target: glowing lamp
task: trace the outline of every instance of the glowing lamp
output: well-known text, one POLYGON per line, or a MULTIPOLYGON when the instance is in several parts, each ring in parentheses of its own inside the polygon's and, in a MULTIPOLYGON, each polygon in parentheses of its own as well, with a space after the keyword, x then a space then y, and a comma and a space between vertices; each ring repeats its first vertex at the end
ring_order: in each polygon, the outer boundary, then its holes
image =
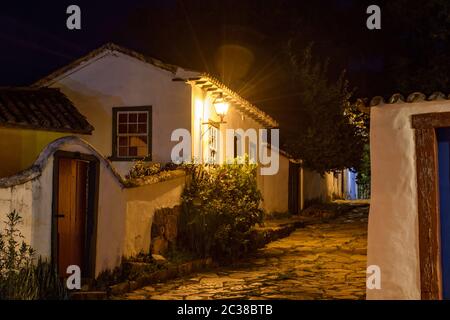
POLYGON ((223 122, 223 118, 225 117, 227 113, 229 108, 229 104, 227 102, 223 101, 219 101, 214 103, 214 106, 216 114, 220 117, 221 121, 222 122, 223 122))

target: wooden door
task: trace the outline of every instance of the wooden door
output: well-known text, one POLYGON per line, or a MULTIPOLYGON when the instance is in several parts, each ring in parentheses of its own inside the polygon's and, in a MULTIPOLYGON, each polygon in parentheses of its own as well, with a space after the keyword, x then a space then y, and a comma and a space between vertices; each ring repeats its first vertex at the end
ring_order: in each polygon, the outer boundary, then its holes
POLYGON ((60 158, 58 162, 58 186, 57 225, 57 245, 58 267, 60 276, 67 276, 66 272, 68 265, 78 265, 83 272, 86 265, 85 260, 86 225, 88 204, 88 171, 89 163, 81 160, 65 158, 60 158))

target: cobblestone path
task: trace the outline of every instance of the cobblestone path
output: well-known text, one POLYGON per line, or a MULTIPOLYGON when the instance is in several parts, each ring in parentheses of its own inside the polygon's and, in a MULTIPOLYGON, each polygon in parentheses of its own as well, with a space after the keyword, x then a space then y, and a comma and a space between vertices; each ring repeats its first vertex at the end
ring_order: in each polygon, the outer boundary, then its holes
POLYGON ((156 299, 160 300, 185 299, 191 300, 202 299, 365 299, 365 281, 367 234, 367 219, 368 207, 358 207, 338 218, 328 222, 309 225, 303 229, 298 229, 288 237, 271 243, 244 261, 236 265, 214 269, 207 272, 193 274, 186 278, 174 280, 146 287, 127 294, 122 298, 129 299, 156 299))

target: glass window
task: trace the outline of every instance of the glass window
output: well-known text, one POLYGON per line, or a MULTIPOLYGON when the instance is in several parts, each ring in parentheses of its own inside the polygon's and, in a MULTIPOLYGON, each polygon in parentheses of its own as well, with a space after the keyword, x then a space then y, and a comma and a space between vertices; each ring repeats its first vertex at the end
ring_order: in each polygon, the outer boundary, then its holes
POLYGON ((151 116, 148 108, 142 108, 142 111, 137 108, 130 107, 131 111, 126 111, 127 108, 117 108, 113 111, 116 113, 115 120, 116 118, 115 129, 115 137, 116 141, 112 144, 116 147, 115 156, 119 158, 142 158, 148 156, 150 153, 150 138, 151 128, 148 128, 151 124, 149 120, 151 116))
POLYGON ((209 130, 208 149, 208 162, 214 164, 218 163, 217 155, 218 151, 218 146, 219 146, 218 142, 219 132, 218 128, 214 127, 215 126, 210 126, 209 130))

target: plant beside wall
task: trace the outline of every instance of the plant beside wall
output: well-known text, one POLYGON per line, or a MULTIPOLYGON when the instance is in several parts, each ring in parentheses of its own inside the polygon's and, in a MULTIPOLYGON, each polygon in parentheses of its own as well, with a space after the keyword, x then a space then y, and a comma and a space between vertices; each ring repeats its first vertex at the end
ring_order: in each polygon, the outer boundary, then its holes
POLYGON ((187 167, 191 177, 190 183, 186 185, 182 195, 182 204, 183 210, 180 218, 179 233, 179 242, 198 257, 211 257, 218 261, 230 261, 240 258, 253 248, 251 241, 252 228, 258 223, 262 223, 263 212, 260 208, 262 197, 257 187, 256 176, 257 166, 246 159, 242 165, 236 160, 231 164, 199 166, 192 165, 187 167))
POLYGON ((0 232, 0 299, 26 300, 65 299, 68 297, 66 288, 63 283, 59 278, 55 268, 49 263, 40 259, 34 264, 35 251, 23 240, 23 236, 17 227, 22 223, 22 218, 15 210, 7 215, 7 220, 4 222, 6 226, 4 232, 0 232))
POLYGON ((148 162, 148 157, 141 160, 136 160, 125 177, 126 182, 129 186, 133 186, 144 185, 149 183, 162 181, 167 180, 171 178, 176 175, 175 170, 182 168, 182 166, 170 162, 165 164, 156 163, 148 162))

